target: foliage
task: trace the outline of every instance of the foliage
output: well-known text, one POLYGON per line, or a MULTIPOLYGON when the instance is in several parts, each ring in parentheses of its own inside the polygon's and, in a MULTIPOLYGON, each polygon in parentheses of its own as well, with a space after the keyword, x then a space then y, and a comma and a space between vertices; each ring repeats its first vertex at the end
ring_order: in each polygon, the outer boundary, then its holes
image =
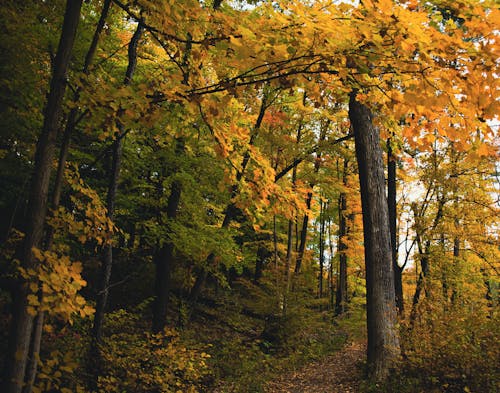
POLYGON ((71 262, 68 257, 57 255, 56 253, 48 251, 43 252, 38 249, 33 250, 35 257, 39 262, 37 270, 19 268, 21 276, 29 283, 31 293, 28 297, 29 306, 27 311, 33 315, 39 312, 47 312, 66 321, 72 322, 72 317, 74 313, 78 314, 82 317, 92 315, 94 311, 93 307, 87 305, 85 299, 77 293, 85 286, 86 282, 81 277, 81 272, 82 268, 81 263, 75 262, 71 262))
POLYGON ((416 325, 404 335, 406 348, 405 352, 408 362, 402 374, 406 378, 414 379, 422 390, 435 388, 444 391, 450 391, 493 392, 498 390, 499 373, 496 359, 500 356, 496 339, 500 333, 498 312, 489 310, 483 302, 473 303, 467 301, 444 312, 438 305, 426 302, 422 306, 425 310, 416 325))
MULTIPOLYGON (((398 169, 398 242, 409 273, 405 275, 406 314, 400 317, 406 359, 390 384, 404 392, 408 380, 424 389, 487 391, 495 389, 498 330, 499 211, 498 198, 498 82, 498 8, 493 0, 429 1, 366 0, 362 2, 301 1, 114 1, 97 48, 95 61, 85 73, 82 66, 104 1, 85 2, 67 79, 59 135, 50 148, 60 151, 66 126, 75 127, 70 143, 61 201, 45 215, 43 241, 33 249, 34 267, 19 268, 18 256, 25 230, 30 177, 37 179, 37 146, 64 8, 62 0, 18 2, 7 0, 0 10, 0 125, 2 140, 0 148, 0 227, 2 328, 11 317, 7 310, 19 278, 29 289, 27 309, 31 316, 43 311, 48 318, 35 390, 81 391, 89 382, 86 347, 94 334, 87 325, 93 302, 102 295, 100 261, 105 247, 114 254, 108 309, 101 349, 103 365, 98 381, 100 390, 112 392, 204 391, 217 385, 257 392, 271 375, 337 349, 346 333, 363 341, 365 280, 361 206, 347 103, 352 93, 373 111, 373 121, 390 144, 398 169), (340 250, 348 258, 349 313, 331 323, 340 250), (117 196, 113 222, 105 205, 112 166, 112 147, 119 137, 123 144, 117 196), (150 334, 149 298, 166 292, 168 326, 161 334, 150 334), (168 254, 163 291, 153 286, 159 256, 168 254), (135 59, 129 58, 132 33, 139 23, 144 28, 135 59), (125 85, 122 79, 131 62, 137 61, 134 80, 125 85), (347 235, 339 241, 340 215, 347 219, 347 235), (327 226, 321 240, 316 233, 323 219, 327 226), (66 124, 72 110, 77 110, 76 124, 66 124), (329 284, 319 299, 319 281, 329 284), (346 199, 346 211, 340 211, 340 196, 346 199), (79 341, 73 350, 67 340, 79 341), (174 213, 170 200, 178 198, 174 213), (299 258, 302 270, 293 271, 299 258)), ((55 185, 51 179, 50 193, 38 197, 50 201, 55 185)))
POLYGON ((104 362, 103 372, 99 377, 99 389, 108 392, 149 392, 153 391, 166 392, 194 392, 203 391, 204 384, 211 372, 207 363, 210 357, 208 353, 195 349, 185 347, 180 340, 179 333, 171 327, 158 334, 152 334, 144 331, 138 323, 138 316, 121 309, 111 313, 108 317, 108 327, 110 333, 103 344, 104 362), (124 324, 129 325, 128 329, 123 328, 124 324))

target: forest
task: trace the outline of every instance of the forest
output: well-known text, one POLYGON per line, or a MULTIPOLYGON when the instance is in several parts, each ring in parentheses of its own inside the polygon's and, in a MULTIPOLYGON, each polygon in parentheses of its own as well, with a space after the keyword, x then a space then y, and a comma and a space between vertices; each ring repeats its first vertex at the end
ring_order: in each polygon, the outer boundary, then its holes
POLYGON ((0 1, 0 391, 6 393, 359 392, 500 392, 500 79, 500 8, 495 0, 24 0, 0 1))

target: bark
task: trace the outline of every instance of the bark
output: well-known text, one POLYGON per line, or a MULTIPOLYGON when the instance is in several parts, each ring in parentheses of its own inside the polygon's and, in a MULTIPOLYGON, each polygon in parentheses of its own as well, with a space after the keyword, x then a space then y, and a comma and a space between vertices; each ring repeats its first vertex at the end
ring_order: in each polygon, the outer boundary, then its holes
MULTIPOLYGON (((295 274, 299 274, 302 266, 303 257, 304 257, 307 238, 307 230, 308 226, 309 218, 308 214, 305 214, 303 218, 302 224, 302 228, 300 232, 300 239, 297 258, 295 268, 295 274)), ((310 210, 312 198, 312 193, 308 193, 307 199, 306 200, 306 204, 307 210, 310 210)))
MULTIPOLYGON (((308 212, 303 216, 302 229, 300 235, 300 240, 296 262, 294 271, 296 275, 299 274, 302 266, 302 262, 304 257, 307 239, 307 231, 308 227, 309 217, 308 212)), ((328 120, 322 127, 319 138, 319 143, 325 140, 328 127, 330 123, 328 120)), ((321 165, 321 152, 317 152, 316 156, 316 160, 314 166, 314 174, 318 173, 321 165)), ((307 211, 309 211, 311 207, 313 192, 309 192, 307 197, 306 202, 307 211)), ((314 188, 315 182, 310 183, 311 190, 314 188)))
POLYGON ((290 269, 292 264, 293 248, 293 233, 294 221, 290 219, 288 222, 287 237, 287 249, 285 267, 285 288, 283 306, 283 316, 286 316, 288 305, 288 296, 290 288, 290 269))
MULTIPOLYGON (((28 363, 26 368, 25 383, 23 389, 23 393, 31 393, 33 388, 36 377, 38 365, 38 361, 41 344, 45 314, 44 312, 40 312, 36 315, 32 333, 31 337, 31 341, 28 358, 28 363)), ((38 296, 41 297, 41 294, 38 296)))
MULTIPOLYGON (((101 277, 100 290, 97 297, 96 306, 96 311, 94 317, 91 340, 89 365, 92 370, 93 377, 91 381, 91 389, 96 389, 97 378, 100 373, 101 356, 99 347, 102 340, 102 330, 109 293, 109 285, 111 276, 113 261, 113 244, 109 243, 105 247, 101 269, 101 277), (94 365, 90 364, 94 361, 94 365)), ((123 145, 124 139, 118 136, 124 134, 124 125, 117 119, 117 127, 119 132, 113 144, 113 155, 107 194, 107 204, 108 218, 113 221, 115 210, 115 203, 120 173, 123 145)), ((128 51, 128 64, 124 80, 124 85, 130 84, 137 64, 137 50, 140 38, 143 31, 143 26, 139 23, 135 32, 129 44, 128 51)))
POLYGON ((386 379, 390 372, 395 366, 400 354, 399 335, 397 325, 392 256, 387 199, 385 193, 385 182, 383 157, 378 129, 372 124, 372 113, 366 106, 356 100, 356 93, 352 92, 349 107, 349 114, 355 137, 356 156, 358 164, 363 216, 366 275, 367 299, 368 358, 367 362, 369 378, 373 381, 382 381, 386 379))
MULTIPOLYGON (((40 247, 43 234, 44 224, 46 218, 49 183, 57 133, 60 123, 62 103, 66 87, 66 75, 76 34, 76 30, 79 22, 82 0, 67 1, 62 31, 55 59, 53 72, 47 104, 45 110, 42 131, 37 146, 35 156, 35 165, 28 202, 27 225, 24 241, 18 252, 18 258, 24 268, 35 268, 37 263, 32 254, 32 247, 40 247)), ((6 362, 3 391, 7 393, 17 393, 21 392, 26 370, 33 318, 27 311, 28 282, 19 281, 13 297, 13 315, 6 362)))
POLYGON ((324 247, 325 243, 324 239, 325 235, 325 217, 326 203, 320 202, 320 222, 319 245, 319 263, 320 267, 319 276, 319 280, 318 284, 319 290, 318 297, 321 299, 323 296, 323 280, 325 260, 324 257, 324 247))
MULTIPOLYGON (((189 295, 189 300, 191 303, 195 303, 200 295, 206 279, 208 275, 208 270, 205 268, 200 268, 200 269, 196 277, 195 283, 194 283, 189 295)), ((212 252, 207 258, 207 265, 209 266, 214 262, 215 256, 212 252)))
MULTIPOLYGON (((236 218, 240 211, 234 202, 234 200, 239 193, 240 182, 244 175, 250 159, 250 152, 248 149, 244 154, 242 161, 241 167, 236 176, 236 180, 231 188, 230 201, 226 207, 225 213, 221 227, 221 229, 228 228, 232 221, 236 218)), ((249 140, 249 145, 253 146, 258 135, 259 130, 262 124, 265 112, 268 107, 265 97, 261 100, 261 104, 257 118, 249 140)), ((198 274, 191 292, 190 298, 194 301, 197 297, 203 286, 208 273, 203 267, 198 274)), ((210 260, 214 258, 211 253, 207 258, 207 266, 210 265, 210 260)))
POLYGON ((417 279, 415 291, 412 302, 412 309, 410 315, 410 319, 412 326, 416 320, 417 312, 417 306, 421 297, 421 293, 424 287, 426 277, 428 276, 429 270, 429 257, 428 255, 429 251, 427 244, 424 251, 422 244, 421 236, 417 232, 417 246, 419 251, 421 270, 419 274, 417 279))
POLYGON ((388 190, 387 194, 388 202, 389 220, 391 236, 392 256, 394 275, 394 280, 396 303, 399 314, 402 315, 404 310, 402 278, 402 269, 398 263, 398 250, 397 227, 397 211, 396 170, 396 158, 393 154, 390 139, 387 140, 387 147, 388 151, 387 156, 388 177, 387 186, 388 190))
MULTIPOLYGON (((164 245, 155 257, 156 274, 155 275, 155 299, 153 304, 152 333, 162 332, 166 325, 166 319, 168 303, 168 298, 170 290, 170 280, 174 257, 174 245, 169 237, 164 245)), ((176 219, 182 191, 182 185, 180 181, 174 180, 171 185, 171 189, 167 204, 167 219, 171 221, 176 219)), ((182 138, 177 138, 176 143, 176 156, 184 154, 185 143, 182 138)))
POLYGON ((276 214, 273 217, 273 254, 274 266, 276 277, 277 305, 279 309, 282 304, 281 283, 281 278, 279 272, 279 261, 278 248, 277 229, 276 214))
MULTIPOLYGON (((57 208, 59 205, 66 162, 72 135, 78 122, 81 118, 77 107, 75 107, 70 110, 63 135, 55 181, 54 182, 54 188, 52 196, 51 207, 53 209, 57 208)), ((105 0, 103 6, 99 20, 90 45, 85 57, 84 65, 82 71, 85 75, 89 73, 89 69, 93 61, 99 40, 104 27, 105 23, 111 4, 111 0, 105 0)), ((46 244, 47 250, 52 243, 54 232, 52 226, 47 229, 46 244)), ((73 102, 78 102, 81 90, 79 86, 74 93, 73 102)))
MULTIPOLYGON (((77 119, 78 113, 78 108, 73 108, 69 113, 65 128, 61 145, 56 176, 54 182, 54 188, 52 194, 50 206, 52 210, 56 210, 60 203, 64 173, 68 153, 72 134, 78 122, 81 118, 77 119)), ((25 383, 23 389, 23 393, 31 393, 34 383, 37 371, 39 354, 44 321, 44 313, 40 312, 36 317, 32 335, 30 348, 28 356, 28 363, 26 371, 25 383)), ((82 71, 87 74, 95 53, 101 32, 102 32, 111 2, 110 0, 105 0, 100 18, 93 36, 91 44, 85 58, 84 66, 82 71)), ((45 238, 45 249, 50 250, 52 246, 54 237, 54 227, 48 226, 45 238)), ((77 102, 79 98, 80 88, 78 88, 73 97, 73 101, 77 102)))
POLYGON ((334 310, 335 300, 334 292, 333 267, 334 260, 333 255, 333 243, 331 231, 331 220, 329 217, 328 224, 328 237, 330 256, 330 260, 328 276, 329 294, 329 308, 330 310, 334 310))
MULTIPOLYGON (((239 193, 239 188, 241 180, 245 173, 247 167, 250 160, 250 153, 249 149, 244 152, 240 170, 236 173, 236 179, 235 183, 231 187, 230 203, 226 206, 225 214, 221 228, 228 228, 233 219, 235 219, 239 211, 239 210, 233 201, 239 193)), ((251 135, 249 142, 249 147, 254 145, 264 117, 265 112, 267 108, 267 103, 265 97, 262 100, 258 116, 251 135)))
POLYGON ((254 283, 257 284, 262 276, 263 269, 266 262, 273 254, 265 247, 262 245, 258 246, 255 268, 254 279, 254 283))
MULTIPOLYGON (((410 315, 410 321, 413 326, 416 319, 417 313, 417 306, 420 300, 421 294, 425 287, 425 281, 429 274, 430 268, 430 262, 429 258, 431 241, 427 240, 424 246, 422 239, 423 234, 419 232, 418 225, 417 226, 416 240, 420 259, 421 270, 418 277, 412 303, 412 309, 410 315)), ((443 216, 443 209, 445 204, 445 200, 442 196, 439 201, 437 212, 430 230, 432 231, 437 227, 443 216)))
MULTIPOLYGON (((455 266, 459 263, 460 253, 460 237, 456 236, 455 238, 454 236, 453 249, 453 262, 455 266)), ((456 284, 453 284, 451 298, 451 305, 455 305, 459 295, 458 290, 456 284)), ((458 220, 455 220, 455 226, 457 230, 459 225, 459 224, 458 220)), ((443 279, 443 288, 446 288, 446 276, 444 281, 443 279)), ((445 301, 447 301, 447 298, 445 298, 445 301)))
MULTIPOLYGON (((338 245, 339 259, 339 267, 337 287, 337 293, 335 307, 335 313, 338 315, 345 313, 347 310, 348 299, 347 292, 347 256, 345 252, 347 248, 346 242, 348 233, 347 226, 346 210, 347 208, 347 197, 345 192, 342 192, 339 196, 338 204, 339 216, 339 241, 338 245)), ((347 175, 348 161, 344 159, 343 180, 344 187, 347 183, 347 175)))
MULTIPOLYGON (((105 245, 104 260, 101 269, 101 283, 96 306, 96 312, 94 317, 93 336, 97 343, 101 343, 102 327, 105 310, 109 293, 109 285, 111 274, 113 259, 113 248, 112 244, 105 245)), ((120 173, 123 143, 121 139, 114 142, 113 151, 113 159, 108 188, 107 201, 108 219, 114 220, 115 203, 118 186, 119 174, 120 173)))
MULTIPOLYGON (((294 225, 296 228, 296 220, 290 220, 288 221, 287 242, 286 264, 285 267, 285 290, 283 306, 283 315, 286 316, 287 309, 288 295, 290 288, 290 269, 292 265, 293 251, 293 231, 294 225)), ((302 128, 303 126, 302 119, 297 129, 296 139, 296 143, 299 144, 302 136, 302 128)), ((292 187, 294 188, 296 183, 297 173, 297 166, 294 166, 292 170, 292 187)), ((306 94, 304 93, 303 103, 305 103, 306 94)))

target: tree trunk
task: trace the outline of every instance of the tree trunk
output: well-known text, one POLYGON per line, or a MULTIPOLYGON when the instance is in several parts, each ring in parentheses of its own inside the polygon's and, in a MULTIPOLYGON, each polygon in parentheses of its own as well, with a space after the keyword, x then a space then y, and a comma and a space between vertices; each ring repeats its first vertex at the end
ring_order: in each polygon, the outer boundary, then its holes
MULTIPOLYGON (((27 226, 24 240, 17 255, 23 268, 35 268, 37 263, 32 254, 32 247, 40 247, 47 210, 48 190, 57 133, 60 122, 62 103, 66 87, 66 76, 80 15, 82 0, 73 0, 67 2, 62 31, 54 64, 54 68, 47 102, 42 130, 37 146, 35 156, 35 165, 28 202, 27 226)), ((25 376, 31 332, 33 324, 33 317, 27 311, 29 290, 27 282, 19 281, 13 297, 13 316, 9 341, 3 392, 9 393, 17 393, 21 392, 25 376)))
MULTIPOLYGON (((93 377, 91 381, 93 390, 97 388, 97 378, 100 373, 101 359, 99 346, 101 345, 102 337, 102 330, 109 292, 109 286, 113 262, 113 244, 109 243, 105 247, 101 269, 101 277, 100 290, 97 297, 96 306, 96 311, 94 317, 90 350, 89 366, 91 366, 93 377)), ((113 221, 114 219, 116 197, 121 166, 121 162, 124 138, 120 136, 124 135, 124 127, 118 118, 117 123, 117 127, 119 131, 113 144, 113 159, 108 188, 107 199, 107 204, 108 218, 113 221)), ((137 62, 137 49, 140 38, 144 29, 140 22, 129 44, 128 53, 128 65, 124 79, 124 85, 129 85, 134 74, 137 62)))
MULTIPOLYGON (((58 164, 50 206, 52 210, 58 209, 60 202, 65 167, 70 144, 71 136, 78 121, 77 116, 79 110, 75 107, 69 113, 60 149, 58 164)), ((40 312, 36 317, 33 329, 26 371, 25 383, 23 389, 23 393, 31 393, 36 378, 41 339, 43 330, 44 320, 44 313, 40 312)), ((97 46, 99 38, 104 26, 110 6, 112 0, 105 0, 100 18, 98 23, 90 46, 85 58, 84 66, 82 71, 87 74, 89 67, 92 62, 97 46)), ((46 229, 45 244, 45 249, 49 250, 52 248, 54 233, 54 228, 50 226, 46 229)), ((78 88, 73 97, 74 102, 78 102, 80 89, 78 88)))
MULTIPOLYGON (((236 173, 236 180, 231 189, 230 201, 226 207, 225 213, 221 227, 221 229, 228 228, 231 222, 235 219, 238 214, 239 210, 235 204, 234 199, 238 194, 241 180, 245 174, 246 168, 250 160, 250 151, 248 148, 243 157, 240 170, 236 173)), ((265 112, 269 108, 265 97, 263 97, 257 118, 249 140, 249 146, 253 146, 258 135, 258 133, 263 121, 265 112)), ((205 268, 201 268, 191 292, 190 298, 192 301, 196 299, 203 286, 208 273, 205 268)), ((207 258, 207 265, 209 265, 211 259, 215 259, 211 253, 207 258)))
POLYGON ((266 247, 262 245, 259 245, 257 252, 254 277, 254 283, 257 284, 262 276, 263 269, 266 262, 273 254, 266 247))
POLYGON ((396 157, 392 154, 391 140, 390 137, 387 142, 387 156, 388 178, 387 185, 389 221, 391 236, 392 256, 394 275, 394 284, 395 288, 396 304, 399 314, 402 315, 404 310, 402 278, 402 269, 398 263, 398 248, 397 225, 397 211, 396 170, 396 157))
MULTIPOLYGON (((428 287, 425 286, 425 279, 428 277, 430 269, 430 263, 429 258, 431 242, 430 240, 425 241, 425 247, 422 243, 422 239, 423 233, 419 233, 419 224, 417 226, 416 240, 420 258, 421 270, 418 277, 412 303, 412 309, 410 315, 410 321, 413 326, 417 316, 417 306, 423 289, 428 287)), ((443 216, 443 209, 446 202, 443 196, 439 200, 437 212, 430 231, 433 231, 437 226, 443 216)), ((419 219, 417 212, 415 212, 415 220, 419 219)), ((429 292, 427 288, 425 292, 429 292)))
MULTIPOLYGON (((309 217, 306 213, 303 218, 302 227, 300 234, 300 239, 297 258, 295 268, 295 274, 299 274, 302 266, 302 262, 305 252, 306 243, 307 239, 307 232, 309 217)), ((312 197, 312 193, 308 193, 306 201, 306 206, 309 211, 311 205, 312 197)))
MULTIPOLYGON (((323 296, 323 280, 325 260, 324 255, 324 250, 325 240, 324 242, 325 234, 325 212, 327 205, 320 200, 320 222, 319 245, 319 264, 320 266, 318 287, 319 287, 318 297, 321 299, 323 296)), ((321 310, 321 305, 320 308, 321 310)))
MULTIPOLYGON (((456 268, 459 263, 460 263, 460 238, 457 236, 454 237, 453 248, 453 263, 456 268)), ((459 295, 458 289, 456 284, 455 282, 452 286, 452 292, 450 301, 453 307, 455 305, 459 295)), ((456 218, 455 222, 455 226, 456 230, 458 230, 459 222, 456 218)), ((446 279, 446 277, 443 283, 443 287, 445 287, 446 279)), ((445 298, 445 302, 447 302, 447 298, 445 298)), ((457 274, 456 271, 455 274, 457 274)))
MULTIPOLYGON (((22 392, 25 393, 31 393, 33 388, 36 377, 38 365, 38 361, 41 344, 45 314, 44 312, 40 312, 36 315, 31 338, 31 342, 28 357, 28 361, 26 369, 25 382, 22 392)), ((40 292, 39 297, 41 301, 42 295, 40 292)))
POLYGON ((349 108, 349 115, 355 137, 356 156, 358 164, 363 216, 367 296, 368 363, 368 377, 373 381, 382 381, 386 379, 400 355, 399 335, 397 327, 392 255, 387 200, 385 193, 385 182, 383 158, 378 129, 372 124, 372 113, 366 106, 356 100, 356 93, 352 92, 350 97, 349 108))
POLYGON ((334 262, 333 242, 332 238, 331 229, 332 224, 329 216, 328 223, 328 238, 330 257, 328 275, 329 302, 329 310, 334 310, 335 303, 334 282, 333 278, 334 274, 333 266, 334 262))
MULTIPOLYGON (((155 261, 156 270, 155 279, 155 299, 153 304, 152 333, 159 333, 165 328, 168 303, 168 299, 170 288, 170 280, 174 256, 174 245, 169 237, 163 246, 156 256, 155 261)), ((180 181, 174 180, 171 185, 171 189, 167 204, 167 219, 170 221, 176 218, 182 190, 182 185, 180 181)), ((176 155, 182 155, 184 151, 185 143, 182 138, 176 138, 176 155)))
MULTIPOLYGON (((96 305, 96 310, 94 318, 93 333, 93 337, 99 345, 101 341, 102 325, 109 292, 109 288, 108 290, 110 280, 113 260, 113 245, 108 243, 105 247, 104 257, 104 261, 101 267, 101 282, 96 305)), ((114 220, 115 201, 117 192, 121 163, 123 144, 123 139, 117 139, 113 145, 113 160, 110 175, 110 180, 108 188, 107 203, 108 219, 114 220)))
POLYGON ((287 311, 288 301, 288 295, 290 288, 290 269, 292 264, 293 248, 293 231, 294 221, 290 219, 288 222, 287 239, 287 249, 285 267, 285 288, 283 308, 283 315, 285 316, 287 311))
MULTIPOLYGON (((302 262, 304 257, 307 239, 307 233, 309 218, 307 212, 304 216, 302 226, 302 230, 300 234, 300 240, 296 262, 294 273, 299 274, 302 266, 302 262)), ((328 120, 322 125, 319 137, 319 143, 325 140, 330 121, 328 120)), ((307 210, 310 211, 313 194, 312 188, 313 190, 315 183, 311 182, 310 184, 311 190, 308 194, 306 201, 307 210)), ((321 165, 321 152, 318 152, 316 158, 314 166, 314 174, 318 173, 321 165)))
MULTIPOLYGON (((78 122, 78 107, 75 107, 70 110, 63 135, 60 152, 53 193, 51 207, 52 209, 56 209, 59 205, 66 162, 72 135, 78 122)), ((111 4, 111 0, 105 0, 103 6, 100 17, 89 48, 85 57, 84 65, 82 71, 84 74, 88 74, 96 51, 100 36, 103 30, 109 10, 111 4)), ((52 244, 54 232, 52 227, 47 228, 46 247, 48 250, 52 244)), ((81 88, 79 86, 74 93, 73 102, 78 102, 80 95, 81 88)))
MULTIPOLYGON (((339 196, 338 204, 339 216, 339 240, 338 244, 339 262, 339 267, 337 287, 337 292, 335 308, 335 313, 338 315, 342 314, 347 311, 347 304, 348 300, 347 293, 347 256, 345 252, 347 248, 346 242, 347 240, 347 220, 346 216, 347 202, 347 197, 345 192, 342 192, 339 196)), ((348 161, 344 158, 343 181, 345 187, 347 183, 347 177, 348 161)))
MULTIPOLYGON (((285 272, 285 292, 283 310, 283 314, 285 317, 287 310, 288 295, 290 290, 290 282, 291 274, 290 270, 292 265, 293 253, 293 231, 294 227, 297 228, 297 220, 290 219, 288 222, 287 243, 287 248, 285 272)), ((297 129, 296 140, 297 145, 300 143, 302 135, 302 129, 303 125, 302 118, 297 129)), ((292 168, 292 188, 294 189, 296 184, 297 174, 297 170, 298 164, 292 168)), ((303 103, 305 106, 306 93, 304 93, 303 103)), ((297 246, 298 242, 296 241, 295 248, 296 253, 297 251, 297 246)))

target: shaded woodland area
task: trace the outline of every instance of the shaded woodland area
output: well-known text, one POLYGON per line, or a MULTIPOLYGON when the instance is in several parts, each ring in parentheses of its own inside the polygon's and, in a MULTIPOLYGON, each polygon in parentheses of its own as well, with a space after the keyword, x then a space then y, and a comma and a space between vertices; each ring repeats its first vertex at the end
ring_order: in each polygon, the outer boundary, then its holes
POLYGON ((500 266, 499 9, 494 0, 420 1, 365 0, 355 4, 328 1, 116 0, 3 0, 0 9, 0 128, 2 135, 0 150, 0 309, 1 391, 6 393, 77 392, 283 392, 297 370, 321 375, 329 363, 346 378, 317 378, 318 392, 345 392, 344 382, 363 392, 496 392, 500 390, 499 302, 500 266), (354 369, 355 382, 342 366, 343 357, 354 369))

